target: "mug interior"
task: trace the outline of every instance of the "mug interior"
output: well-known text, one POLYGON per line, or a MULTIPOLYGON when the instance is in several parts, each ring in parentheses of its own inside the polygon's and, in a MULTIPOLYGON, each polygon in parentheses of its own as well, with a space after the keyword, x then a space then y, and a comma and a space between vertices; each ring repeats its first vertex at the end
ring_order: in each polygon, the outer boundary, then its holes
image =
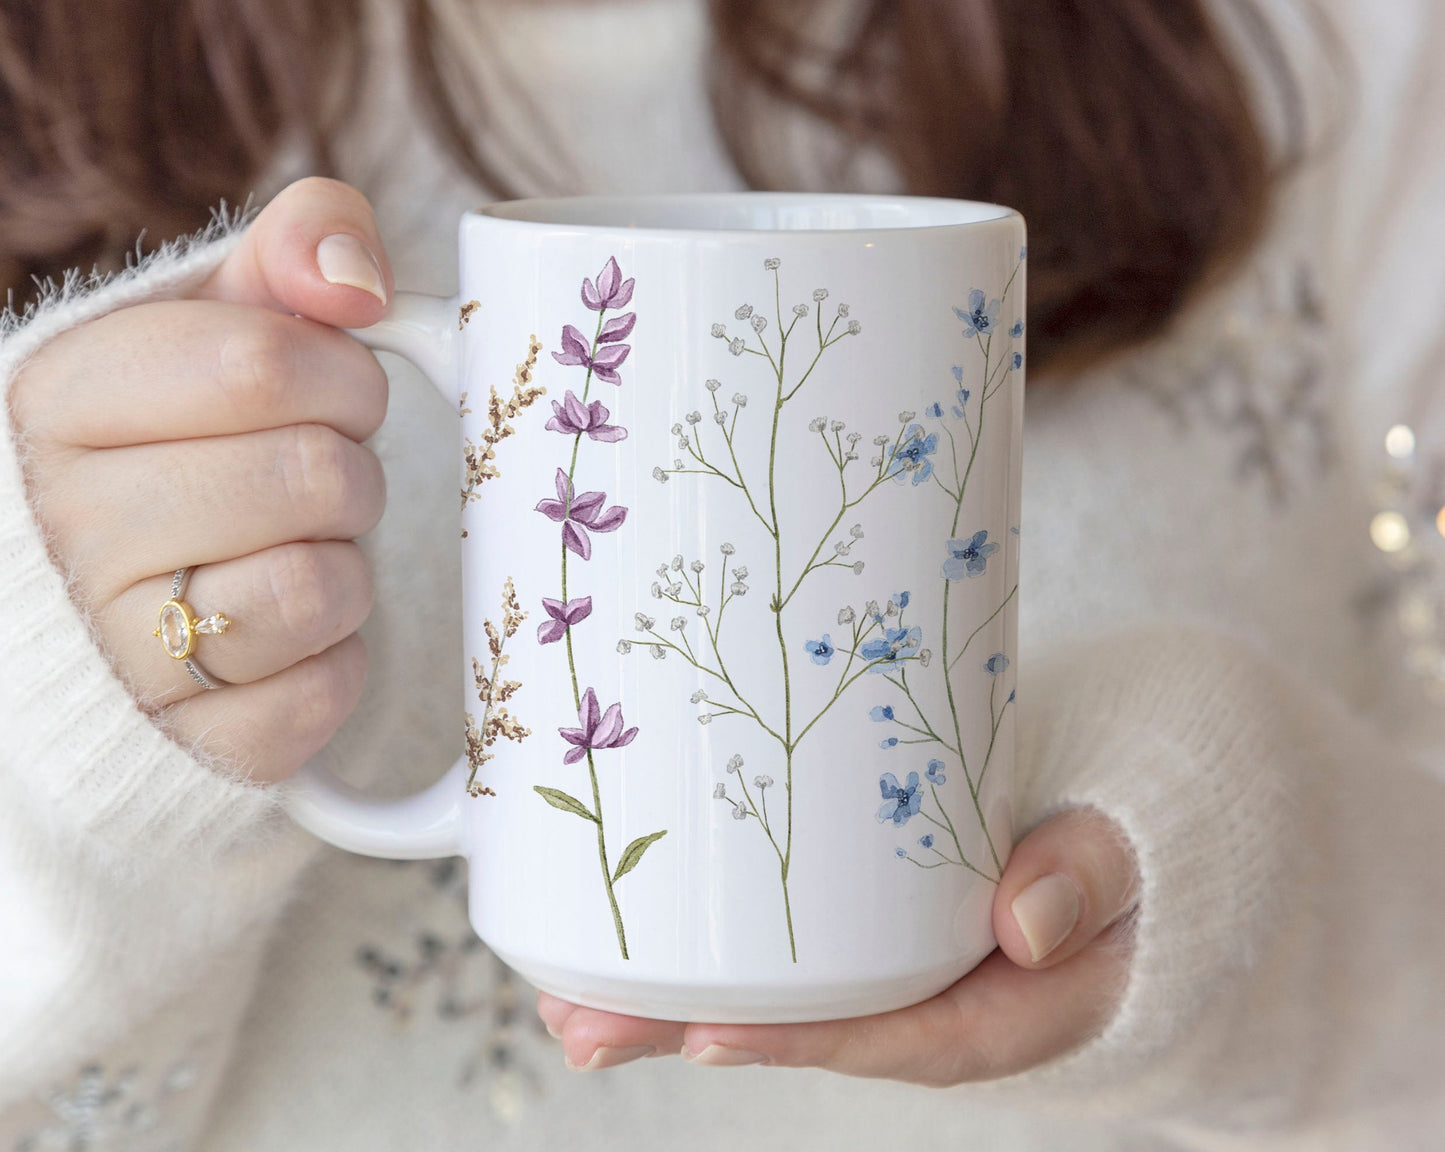
POLYGON ((479 215, 504 220, 552 225, 696 232, 757 231, 847 232, 952 227, 1002 220, 1017 215, 1012 209, 995 204, 941 198, 836 194, 738 193, 730 194, 567 197, 500 202, 480 209, 479 215))

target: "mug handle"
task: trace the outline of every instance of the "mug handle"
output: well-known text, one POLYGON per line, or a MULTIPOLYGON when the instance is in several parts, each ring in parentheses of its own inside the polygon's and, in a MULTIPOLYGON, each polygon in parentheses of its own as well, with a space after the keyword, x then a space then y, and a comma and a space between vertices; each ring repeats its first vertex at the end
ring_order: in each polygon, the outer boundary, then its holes
MULTIPOLYGON (((466 854, 463 827, 463 800, 469 765, 464 754, 440 780, 415 794, 390 800, 372 798, 342 780, 313 758, 281 790, 283 805, 294 822, 324 841, 351 852, 390 859, 427 859, 466 854)), ((385 318, 373 326, 348 333, 370 348, 399 354, 415 365, 453 406, 459 403, 461 370, 458 300, 410 293, 397 293, 385 318)))

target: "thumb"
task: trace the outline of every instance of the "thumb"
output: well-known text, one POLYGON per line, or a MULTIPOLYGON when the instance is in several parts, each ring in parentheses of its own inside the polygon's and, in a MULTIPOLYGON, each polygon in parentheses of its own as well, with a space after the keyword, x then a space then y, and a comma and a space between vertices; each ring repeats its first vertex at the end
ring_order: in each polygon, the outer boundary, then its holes
POLYGON ((247 229, 237 247, 203 284, 198 296, 293 313, 333 327, 363 327, 379 321, 385 313, 392 291, 391 272, 367 198, 349 185, 325 178, 307 178, 289 185, 268 204, 247 229))
POLYGON ((1037 827, 1015 847, 995 894, 992 911, 994 932, 1001 948, 1015 964, 1028 969, 1048 968, 1069 959, 1133 909, 1138 901, 1139 877, 1135 857, 1127 837, 1113 820, 1094 808, 1079 808, 1059 814, 1037 827))

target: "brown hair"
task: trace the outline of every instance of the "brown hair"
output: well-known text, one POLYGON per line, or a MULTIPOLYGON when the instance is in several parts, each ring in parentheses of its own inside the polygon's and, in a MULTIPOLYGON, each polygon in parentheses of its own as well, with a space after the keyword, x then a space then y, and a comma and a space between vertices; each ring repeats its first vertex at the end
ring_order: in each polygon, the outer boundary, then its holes
MULTIPOLYGON (((1031 359, 1034 366, 1093 358, 1156 333, 1197 288, 1247 250, 1261 227, 1272 184, 1271 164, 1244 80, 1199 0, 856 0, 845 15, 834 0, 709 0, 717 48, 712 84, 719 123, 740 171, 754 187, 797 187, 806 179, 786 167, 777 137, 790 115, 808 115, 831 127, 821 169, 834 187, 854 184, 859 157, 884 155, 911 192, 999 201, 1021 209, 1030 224, 1031 359)), ((221 199, 241 200, 284 141, 308 142, 317 171, 329 169, 328 139, 348 105, 362 54, 362 0, 0 0, 0 280, 23 295, 27 279, 91 263, 114 264, 143 231, 155 241, 197 228, 221 199)), ((510 192, 505 127, 490 123, 426 0, 404 2, 412 69, 430 125, 464 169, 494 193, 510 192)), ((1269 35, 1247 0, 1236 0, 1258 37, 1269 35)))

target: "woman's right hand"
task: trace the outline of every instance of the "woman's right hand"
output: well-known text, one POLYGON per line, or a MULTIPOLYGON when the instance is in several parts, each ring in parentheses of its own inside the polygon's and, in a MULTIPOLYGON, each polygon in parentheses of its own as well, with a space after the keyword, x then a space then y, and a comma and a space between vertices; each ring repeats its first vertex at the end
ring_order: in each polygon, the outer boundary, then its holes
POLYGON ((24 365, 9 397, 32 505, 78 605, 88 614, 111 661, 142 705, 181 743, 235 764, 260 781, 281 780, 322 747, 357 704, 367 672, 357 630, 369 612, 372 590, 368 563, 354 540, 377 524, 386 501, 381 464, 363 443, 382 423, 387 405, 387 378, 372 354, 338 328, 371 325, 383 316, 392 289, 387 261, 369 205, 357 191, 334 181, 308 178, 275 197, 193 299, 139 304, 76 327, 53 340, 24 365), (201 616, 222 610, 234 623, 224 635, 200 636, 194 659, 228 686, 203 690, 152 634, 176 569, 195 566, 185 598, 201 616))

